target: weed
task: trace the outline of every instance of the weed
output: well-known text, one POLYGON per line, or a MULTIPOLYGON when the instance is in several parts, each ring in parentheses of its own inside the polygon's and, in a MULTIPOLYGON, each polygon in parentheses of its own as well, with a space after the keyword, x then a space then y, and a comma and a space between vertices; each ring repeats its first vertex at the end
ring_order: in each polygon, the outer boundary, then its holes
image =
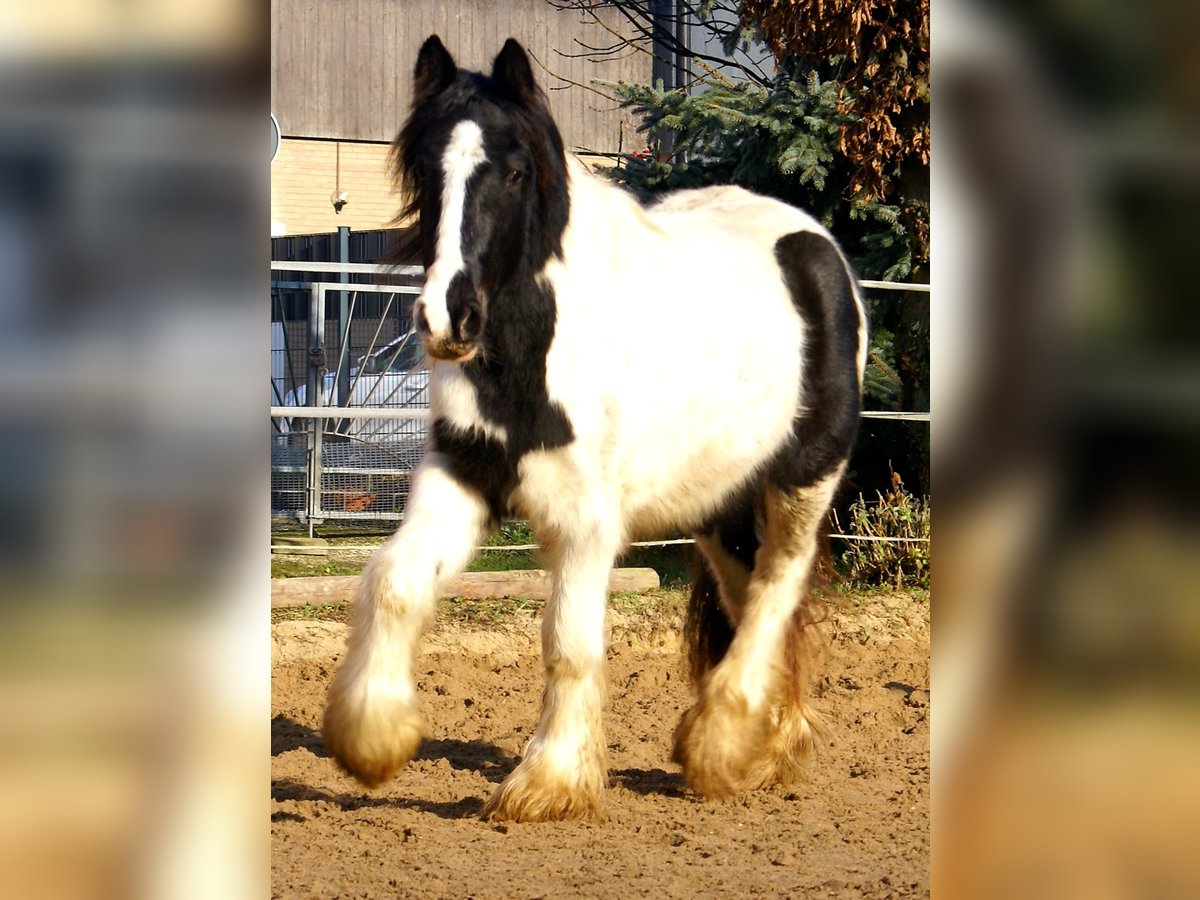
MULTIPOLYGON (((859 585, 888 585, 898 590, 906 586, 923 588, 929 586, 929 565, 930 509, 928 500, 915 497, 906 490, 899 475, 893 472, 891 490, 885 495, 877 492, 877 500, 868 502, 860 495, 849 509, 850 521, 844 533, 867 540, 852 540, 840 558, 849 580, 859 585)), ((836 528, 842 530, 835 513, 836 528)))

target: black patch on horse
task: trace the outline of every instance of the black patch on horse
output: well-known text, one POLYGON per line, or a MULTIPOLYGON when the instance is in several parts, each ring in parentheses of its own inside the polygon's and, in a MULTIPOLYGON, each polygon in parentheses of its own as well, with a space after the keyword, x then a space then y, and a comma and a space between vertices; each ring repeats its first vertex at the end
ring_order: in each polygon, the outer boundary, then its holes
POLYGON ((504 444, 477 431, 464 431, 439 418, 434 423, 434 448, 445 455, 455 476, 484 495, 497 521, 509 512, 509 499, 518 482, 517 467, 525 453, 565 446, 574 440, 574 432, 563 408, 549 399, 546 383, 546 356, 554 335, 556 308, 551 290, 531 282, 514 285, 489 302, 502 304, 503 316, 488 316, 481 352, 461 369, 475 388, 481 417, 491 424, 505 429, 508 439, 504 444))
POLYGON ((760 514, 761 483, 757 476, 731 496, 717 513, 695 531, 715 538, 729 555, 740 562, 748 571, 753 570, 757 551, 760 545, 757 525, 760 514))
POLYGON ((472 486, 482 495, 489 508, 492 527, 498 526, 508 512, 508 499, 516 483, 516 461, 510 457, 504 444, 476 430, 464 430, 439 417, 431 424, 432 448, 443 455, 453 476, 461 483, 472 486))
POLYGON ((851 453, 859 425, 861 397, 857 367, 859 315, 850 273, 835 245, 821 234, 800 231, 778 239, 774 251, 794 303, 805 324, 806 343, 803 367, 803 412, 794 425, 792 439, 771 464, 770 479, 784 488, 806 486, 831 473, 851 453))

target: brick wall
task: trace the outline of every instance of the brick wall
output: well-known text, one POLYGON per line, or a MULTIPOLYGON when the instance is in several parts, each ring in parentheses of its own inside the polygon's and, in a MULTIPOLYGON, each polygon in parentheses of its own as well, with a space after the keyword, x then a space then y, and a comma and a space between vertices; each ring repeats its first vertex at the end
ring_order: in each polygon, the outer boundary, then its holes
POLYGON ((273 235, 304 234, 331 232, 344 224, 356 231, 389 227, 401 204, 392 191, 386 167, 389 145, 380 143, 343 142, 284 138, 271 168, 271 219, 273 235), (338 187, 350 197, 341 214, 336 214, 329 197, 338 187))

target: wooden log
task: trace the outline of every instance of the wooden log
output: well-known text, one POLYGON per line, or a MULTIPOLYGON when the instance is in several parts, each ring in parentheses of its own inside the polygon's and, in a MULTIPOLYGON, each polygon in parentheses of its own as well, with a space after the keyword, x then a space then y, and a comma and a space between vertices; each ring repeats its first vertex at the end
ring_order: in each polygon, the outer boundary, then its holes
MULTIPOLYGON (((513 597, 546 600, 550 594, 550 578, 543 569, 466 573, 447 583, 440 596, 473 599, 513 597)), ((359 578, 355 576, 322 576, 272 579, 271 608, 332 604, 350 601, 359 578)), ((621 568, 611 570, 608 591, 637 592, 659 588, 659 580, 655 570, 647 568, 621 568)))
POLYGON ((318 577, 275 578, 271 579, 271 608, 292 607, 309 605, 314 606, 347 602, 352 598, 354 589, 358 581, 358 576, 324 576, 318 577))
POLYGON ((289 536, 272 536, 272 554, 298 556, 317 556, 328 557, 329 549, 327 540, 320 538, 311 538, 287 535, 289 536))

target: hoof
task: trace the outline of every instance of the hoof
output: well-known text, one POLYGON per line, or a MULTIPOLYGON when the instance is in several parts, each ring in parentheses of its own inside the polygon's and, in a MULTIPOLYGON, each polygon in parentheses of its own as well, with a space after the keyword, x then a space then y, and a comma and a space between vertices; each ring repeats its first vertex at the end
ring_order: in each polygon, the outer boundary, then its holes
POLYGON ((483 815, 484 820, 524 822, 540 822, 584 819, 599 822, 604 816, 601 767, 593 766, 590 774, 574 772, 567 776, 555 776, 547 771, 547 766, 524 762, 511 773, 494 793, 484 808, 483 815))
POLYGON ((718 703, 705 697, 685 713, 676 729, 672 760, 681 765, 687 785, 698 793, 710 798, 725 798, 762 786, 770 779, 773 762, 770 752, 772 734, 771 719, 768 714, 751 712, 744 703, 733 699, 718 703))
POLYGON ((413 706, 388 698, 354 696, 351 692, 340 689, 336 679, 329 695, 323 723, 323 734, 326 745, 336 760, 349 774, 368 787, 377 787, 393 777, 417 752, 424 733, 424 723, 420 714, 413 706))

